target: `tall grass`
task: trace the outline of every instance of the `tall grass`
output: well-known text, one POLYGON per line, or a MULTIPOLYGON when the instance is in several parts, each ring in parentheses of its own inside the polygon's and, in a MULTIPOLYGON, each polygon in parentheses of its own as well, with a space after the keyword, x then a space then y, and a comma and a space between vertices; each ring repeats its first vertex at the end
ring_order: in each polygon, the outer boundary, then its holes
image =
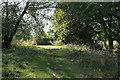
POLYGON ((86 45, 82 44, 82 45, 68 44, 67 44, 66 48, 67 48, 71 50, 77 50, 89 52, 90 51, 90 47, 86 45))
POLYGON ((103 50, 101 50, 91 49, 90 46, 84 45, 78 45, 72 44, 68 44, 66 47, 67 49, 75 51, 74 50, 82 51, 85 52, 86 58, 88 58, 90 65, 94 66, 93 67, 98 64, 100 66, 97 66, 103 68, 108 67, 112 69, 118 69, 118 56, 116 55, 110 54, 109 51, 105 50, 107 51, 103 50))

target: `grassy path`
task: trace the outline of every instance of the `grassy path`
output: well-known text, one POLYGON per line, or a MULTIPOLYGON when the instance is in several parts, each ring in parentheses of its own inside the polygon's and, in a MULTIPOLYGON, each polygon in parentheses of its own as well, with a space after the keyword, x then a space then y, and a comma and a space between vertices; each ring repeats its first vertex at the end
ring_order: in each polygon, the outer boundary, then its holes
POLYGON ((95 55, 92 59, 91 57, 88 52, 83 51, 73 50, 64 47, 67 47, 65 46, 51 46, 47 45, 49 46, 31 46, 27 47, 13 48, 9 50, 3 50, 3 77, 11 78, 15 77, 24 78, 93 78, 100 77, 98 78, 105 77, 113 77, 116 72, 117 72, 117 68, 115 64, 111 63, 111 61, 108 61, 105 68, 101 67, 100 62, 96 60, 97 61, 93 61, 93 58, 95 58, 95 55))

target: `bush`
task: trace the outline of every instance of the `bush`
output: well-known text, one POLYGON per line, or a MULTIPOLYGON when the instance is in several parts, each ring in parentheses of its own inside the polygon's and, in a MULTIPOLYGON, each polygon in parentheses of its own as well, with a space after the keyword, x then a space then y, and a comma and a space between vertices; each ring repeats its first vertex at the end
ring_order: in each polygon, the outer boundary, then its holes
POLYGON ((21 45, 25 46, 28 45, 26 46, 30 45, 34 45, 38 44, 34 41, 33 41, 27 40, 29 41, 25 41, 21 42, 21 45))
POLYGON ((29 40, 25 41, 21 39, 22 40, 13 40, 11 44, 13 46, 11 47, 16 46, 25 46, 36 45, 37 44, 36 41, 33 41, 29 40))
POLYGON ((58 46, 64 45, 65 44, 61 41, 55 41, 54 40, 53 45, 58 46))
POLYGON ((90 45, 91 50, 92 49, 101 50, 103 49, 103 45, 97 43, 95 44, 90 45))
POLYGON ((90 51, 90 47, 86 45, 82 44, 82 45, 71 44, 67 44, 66 48, 70 49, 71 50, 77 50, 84 51, 88 51, 86 52, 90 51))
POLYGON ((11 43, 12 48, 14 46, 21 46, 21 43, 24 41, 22 40, 13 40, 11 43))
POLYGON ((51 39, 45 38, 38 38, 37 40, 36 38, 37 45, 51 45, 50 40, 51 39))

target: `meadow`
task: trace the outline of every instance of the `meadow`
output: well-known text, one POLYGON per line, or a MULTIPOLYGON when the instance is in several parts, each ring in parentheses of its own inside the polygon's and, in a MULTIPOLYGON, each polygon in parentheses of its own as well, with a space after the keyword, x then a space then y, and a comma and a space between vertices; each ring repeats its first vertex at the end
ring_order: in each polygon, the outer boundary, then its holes
POLYGON ((106 51, 105 51, 90 49, 88 46, 84 45, 79 46, 70 44, 72 45, 55 46, 51 45, 40 45, 24 46, 14 47, 10 49, 3 49, 2 56, 3 66, 3 70, 2 74, 3 78, 113 78, 117 77, 118 69, 117 58, 117 54, 115 55, 111 55, 106 51))

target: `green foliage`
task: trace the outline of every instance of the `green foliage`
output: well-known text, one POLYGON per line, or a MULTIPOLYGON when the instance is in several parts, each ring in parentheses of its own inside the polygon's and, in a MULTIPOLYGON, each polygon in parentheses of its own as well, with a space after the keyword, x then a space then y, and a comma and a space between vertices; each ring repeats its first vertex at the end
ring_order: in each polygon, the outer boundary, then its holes
POLYGON ((21 40, 22 39, 27 41, 28 40, 32 38, 32 36, 30 30, 31 32, 31 28, 28 26, 25 27, 24 25, 25 28, 22 27, 18 29, 17 34, 13 37, 17 39, 17 40, 21 40))
MULTIPOLYGON (((58 4, 56 8, 55 13, 52 17, 52 20, 54 28, 55 31, 58 36, 58 40, 61 40, 66 43, 73 43, 77 44, 84 43, 92 43, 92 35, 93 35, 91 26, 87 25, 86 23, 84 24, 81 22, 80 21, 81 17, 80 19, 78 16, 80 14, 76 13, 73 12, 79 12, 77 11, 72 12, 72 10, 69 10, 72 8, 68 8, 74 5, 78 6, 78 5, 83 3, 76 4, 78 3, 61 3, 59 4, 58 4)), ((79 7, 75 9, 76 11, 79 7)), ((83 8, 79 9, 80 10, 83 8)))
POLYGON ((47 32, 46 37, 51 39, 53 43, 54 39, 55 41, 56 39, 55 33, 53 29, 49 29, 47 32))
POLYGON ((83 44, 91 44, 96 42, 94 41, 104 41, 104 43, 107 39, 109 42, 109 49, 111 54, 113 47, 113 41, 116 40, 119 42, 120 29, 119 25, 120 21, 119 20, 120 16, 118 14, 120 9, 119 4, 120 6, 120 3, 98 3, 94 2, 90 3, 63 3, 65 2, 57 4, 56 8, 55 13, 51 18, 53 23, 54 29, 57 35, 58 35, 58 39, 63 41, 65 43, 83 44))
POLYGON ((36 43, 39 45, 51 45, 52 41, 53 43, 53 39, 54 38, 50 37, 50 35, 48 35, 43 31, 36 33, 35 38, 36 43))
POLYGON ((44 18, 48 18, 50 17, 45 17, 46 11, 50 11, 52 9, 46 9, 51 6, 52 6, 53 2, 27 2, 24 4, 21 3, 23 2, 5 2, 3 1, 1 6, 2 10, 2 37, 3 47, 9 48, 11 47, 11 43, 14 36, 15 38, 21 40, 19 39, 27 40, 33 38, 31 37, 33 32, 37 33, 38 32, 43 32, 43 29, 45 25, 43 23, 44 18))
POLYGON ((13 47, 24 46, 30 46, 38 44, 37 43, 37 42, 33 40, 28 40, 26 41, 22 39, 20 40, 13 40, 11 43, 12 48, 13 47))

